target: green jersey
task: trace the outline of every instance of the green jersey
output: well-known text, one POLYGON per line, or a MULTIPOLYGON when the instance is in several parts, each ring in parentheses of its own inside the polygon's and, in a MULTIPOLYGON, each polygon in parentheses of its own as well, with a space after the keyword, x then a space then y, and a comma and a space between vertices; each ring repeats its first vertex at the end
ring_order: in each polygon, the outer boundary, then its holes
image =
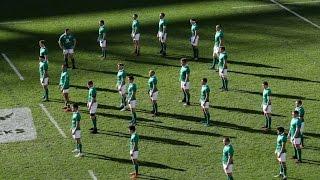
POLYGON ((130 83, 128 87, 128 99, 129 101, 136 100, 135 94, 137 90, 137 85, 134 83, 130 83))
MULTIPOLYGON (((287 142, 287 135, 286 137, 285 133, 281 133, 283 134, 278 135, 277 139, 276 148, 276 152, 279 153, 280 153, 283 145, 284 144, 287 142)), ((284 148, 283 151, 284 152, 286 152, 284 148)))
POLYGON ((48 54, 48 49, 45 47, 41 47, 40 49, 40 53, 39 51, 40 56, 47 56, 48 54))
POLYGON ((123 70, 119 70, 117 74, 117 86, 122 85, 126 84, 125 83, 126 76, 126 72, 123 70))
POLYGON ((223 31, 219 30, 221 31, 217 31, 215 34, 214 41, 214 46, 215 46, 219 47, 221 44, 222 39, 224 38, 224 34, 223 31))
POLYGON ((296 107, 295 110, 296 111, 300 112, 299 113, 299 117, 302 123, 303 121, 304 123, 304 116, 305 112, 303 106, 298 106, 300 107, 296 107))
POLYGON ((183 82, 189 82, 189 78, 187 80, 186 76, 188 75, 189 77, 190 74, 190 69, 188 65, 184 65, 186 66, 182 66, 180 70, 180 76, 179 80, 183 82))
POLYGON ((218 65, 219 69, 226 69, 227 68, 226 65, 227 61, 227 57, 228 57, 226 52, 224 51, 225 52, 221 52, 219 55, 219 60, 218 65))
POLYGON ((60 44, 61 44, 64 49, 72 49, 74 48, 74 44, 76 40, 74 36, 70 34, 68 35, 64 33, 64 34, 61 35, 59 39, 60 44))
MULTIPOLYGON (((292 118, 290 125, 289 133, 291 138, 293 139, 294 138, 295 134, 297 128, 301 128, 301 123, 302 123, 300 119, 298 118, 292 118)), ((301 138, 301 132, 297 134, 297 138, 301 138)))
POLYGON ((73 112, 72 119, 72 123, 71 128, 73 129, 80 130, 80 126, 79 128, 77 128, 77 124, 79 124, 81 119, 81 116, 79 112, 73 112))
POLYGON ((130 138, 130 151, 138 151, 138 144, 139 138, 138 134, 134 133, 133 133, 130 138))
POLYGON ((164 19, 160 19, 159 22, 159 27, 158 31, 161 32, 165 33, 167 29, 166 26, 167 28, 167 21, 164 19))
POLYGON ((196 32, 197 30, 198 32, 199 28, 197 24, 195 23, 191 25, 191 32, 192 36, 195 36, 196 32))
POLYGON ((40 61, 39 66, 40 79, 43 80, 44 77, 45 79, 45 74, 47 70, 48 72, 48 65, 46 61, 40 61))
MULTIPOLYGON (((229 156, 233 156, 234 154, 234 150, 232 145, 230 144, 226 145, 225 145, 223 149, 223 151, 222 160, 223 164, 227 164, 228 162, 229 156)), ((234 162, 230 162, 231 164, 234 162)))
POLYGON ((70 87, 69 82, 69 73, 67 71, 63 71, 65 72, 62 72, 60 78, 60 82, 59 84, 62 89, 69 89, 69 85, 70 87))
POLYGON ((99 34, 98 38, 101 42, 101 40, 105 40, 106 39, 106 35, 107 29, 105 25, 103 25, 99 27, 99 32, 98 30, 99 34))
POLYGON ((154 92, 158 91, 157 87, 157 83, 158 81, 156 76, 153 76, 149 78, 148 83, 149 91, 153 91, 154 92))
POLYGON ((91 87, 90 89, 89 87, 88 98, 88 102, 92 102, 95 97, 96 99, 97 93, 97 92, 95 87, 91 87))
POLYGON ((132 33, 139 34, 140 32, 140 24, 138 20, 133 20, 132 23, 132 33))
POLYGON ((204 85, 202 85, 200 96, 200 101, 209 102, 209 98, 210 90, 209 86, 206 84, 204 85))
POLYGON ((265 105, 270 105, 271 104, 270 99, 271 94, 271 90, 269 87, 263 90, 263 100, 262 104, 265 105))

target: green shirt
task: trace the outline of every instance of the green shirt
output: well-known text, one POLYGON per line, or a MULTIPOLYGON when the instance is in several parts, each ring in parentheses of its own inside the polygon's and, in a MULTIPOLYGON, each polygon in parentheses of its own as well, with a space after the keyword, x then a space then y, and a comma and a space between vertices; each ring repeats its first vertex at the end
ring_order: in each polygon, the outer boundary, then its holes
POLYGON ((101 40, 105 40, 106 38, 106 34, 107 30, 105 25, 103 25, 99 27, 99 32, 98 30, 99 34, 98 39, 101 40))
POLYGON ((117 74, 117 85, 119 86, 120 85, 124 85, 125 83, 126 76, 126 72, 123 70, 119 70, 117 74))
POLYGON ((302 122, 304 122, 304 116, 305 112, 303 106, 298 106, 300 107, 296 107, 295 110, 296 111, 300 112, 299 113, 299 117, 302 122))
POLYGON ((202 85, 200 96, 200 101, 209 102, 209 98, 210 90, 209 86, 206 84, 204 85, 202 85))
POLYGON ((138 144, 139 138, 138 134, 134 133, 133 133, 130 138, 130 151, 138 151, 138 144))
POLYGON ((161 32, 165 33, 167 29, 166 26, 167 28, 167 21, 164 19, 160 19, 159 22, 159 27, 158 31, 161 32), (165 32, 164 30, 165 28, 165 32))
POLYGON ((69 89, 69 75, 68 71, 64 71, 66 72, 62 72, 60 78, 60 82, 59 84, 62 89, 69 89))
POLYGON ((134 83, 129 83, 128 90, 128 101, 136 100, 135 94, 137 90, 137 85, 134 83))
POLYGON ((81 116, 79 112, 73 112, 72 119, 72 123, 71 128, 74 129, 76 128, 76 130, 80 130, 80 125, 79 128, 77 128, 77 124, 79 124, 81 119, 81 116))
POLYGON ((149 78, 148 83, 149 91, 153 91, 154 92, 158 91, 157 87, 157 83, 158 81, 156 76, 153 76, 149 78))
MULTIPOLYGON (((226 145, 225 145, 223 149, 223 151, 222 160, 223 164, 227 164, 228 162, 229 156, 233 156, 234 152, 233 146, 230 144, 226 145)), ((231 164, 234 162, 230 162, 231 164)))
POLYGON ((180 76, 179 80, 183 82, 189 82, 189 78, 187 79, 186 80, 186 75, 188 75, 189 77, 190 73, 190 69, 188 65, 184 65, 186 66, 182 66, 180 70, 180 76))
POLYGON ((95 87, 91 87, 90 89, 89 87, 88 98, 88 102, 92 102, 95 97, 96 99, 97 92, 95 87))
POLYGON ((196 33, 196 31, 200 30, 199 29, 198 25, 195 23, 191 25, 191 33, 193 37, 196 33))
POLYGON ((41 47, 40 50, 40 54, 39 52, 40 56, 47 56, 48 54, 48 49, 45 47, 41 47))
POLYGON ((140 32, 140 24, 138 20, 133 20, 132 23, 132 33, 139 34, 140 32))
POLYGON ((59 39, 59 41, 64 49, 73 49, 74 47, 75 40, 76 40, 74 36, 70 34, 68 35, 64 33, 64 34, 61 35, 59 39))
POLYGON ((221 42, 224 37, 224 35, 223 31, 217 31, 215 34, 214 41, 214 45, 218 47, 221 45, 221 42))
POLYGON ((48 71, 48 63, 45 61, 40 61, 39 64, 39 68, 40 78, 42 81, 44 77, 45 79, 44 75, 45 76, 46 71, 48 71))
MULTIPOLYGON (((276 152, 280 153, 282 148, 282 145, 286 143, 287 141, 287 135, 286 137, 285 133, 281 133, 283 134, 278 135, 277 139, 276 148, 276 152)), ((286 152, 284 148, 283 151, 284 152, 286 152)))
POLYGON ((271 94, 271 90, 269 87, 263 90, 263 100, 262 104, 265 105, 270 105, 271 104, 270 99, 271 94))
MULTIPOLYGON (((298 118, 292 118, 290 125, 289 133, 291 138, 291 139, 295 138, 294 136, 297 128, 301 128, 301 123, 302 123, 300 119, 298 118)), ((300 138, 301 138, 301 131, 298 135, 297 133, 297 137, 300 138)))
POLYGON ((228 57, 226 52, 224 51, 225 52, 221 52, 219 55, 219 60, 218 65, 219 69, 226 69, 226 66, 225 66, 227 62, 227 57, 228 57))

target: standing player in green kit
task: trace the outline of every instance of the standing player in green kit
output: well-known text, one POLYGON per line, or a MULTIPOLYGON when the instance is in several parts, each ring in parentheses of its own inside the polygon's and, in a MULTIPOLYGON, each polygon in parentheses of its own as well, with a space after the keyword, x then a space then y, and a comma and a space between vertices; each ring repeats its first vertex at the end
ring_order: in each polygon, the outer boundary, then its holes
POLYGON ((49 92, 48 88, 49 80, 48 69, 48 65, 47 61, 46 61, 44 56, 39 56, 39 68, 40 78, 40 82, 44 90, 43 101, 49 101, 49 92))
POLYGON ((201 85, 202 85, 200 93, 200 105, 205 118, 203 122, 206 126, 209 126, 210 122, 210 118, 209 105, 209 101, 210 89, 207 83, 207 78, 203 78, 201 81, 201 85))
POLYGON ((298 111, 294 111, 292 114, 293 117, 290 123, 290 127, 288 135, 288 139, 290 139, 293 147, 294 149, 294 154, 293 159, 297 160, 296 161, 296 163, 302 163, 302 159, 301 154, 302 154, 301 149, 301 123, 302 123, 300 119, 299 118, 299 113, 298 111))
POLYGON ((148 81, 148 85, 149 89, 148 91, 150 99, 152 104, 153 110, 150 112, 154 115, 152 116, 157 116, 158 114, 158 107, 157 103, 158 95, 158 91, 157 84, 158 80, 155 74, 155 72, 154 70, 150 70, 149 73, 149 77, 150 77, 148 81))
POLYGON ((198 41, 199 43, 199 36, 198 34, 199 28, 197 24, 196 19, 190 19, 191 29, 191 35, 190 42, 192 46, 193 52, 194 60, 198 60, 199 56, 198 41))
POLYGON ((287 175, 286 158, 286 146, 287 138, 284 132, 284 128, 282 127, 278 127, 277 130, 277 134, 278 134, 277 138, 276 149, 275 151, 276 157, 279 162, 280 167, 280 171, 278 175, 274 176, 277 177, 282 177, 283 180, 287 179, 287 175))
POLYGON ((263 89, 263 95, 262 108, 265 118, 265 126, 261 127, 267 130, 271 130, 271 109, 272 111, 271 102, 271 88, 269 86, 267 81, 266 81, 262 83, 263 89))
POLYGON ((45 61, 49 62, 48 61, 48 50, 45 45, 45 40, 40 40, 39 43, 40 48, 39 52, 39 56, 44 56, 45 61))
POLYGON ((182 101, 180 102, 183 102, 185 106, 190 105, 190 92, 189 94, 190 84, 189 80, 190 74, 190 69, 187 63, 187 59, 185 58, 181 58, 180 63, 181 63, 180 76, 179 76, 181 91, 182 91, 184 96, 182 101))
POLYGON ((233 180, 233 174, 232 176, 233 168, 233 159, 234 151, 233 147, 230 142, 230 138, 229 137, 225 137, 223 140, 224 145, 222 159, 223 169, 225 173, 227 176, 227 180, 233 180))
POLYGON ((69 69, 68 62, 68 58, 70 58, 72 62, 72 67, 73 69, 77 68, 75 67, 74 50, 76 44, 76 40, 74 36, 71 33, 69 29, 65 29, 65 31, 60 37, 58 41, 60 47, 63 51, 64 59, 66 65, 69 69))
POLYGON ((139 151, 138 147, 139 137, 137 133, 136 132, 136 127, 134 125, 130 125, 129 128, 129 132, 131 136, 130 139, 130 155, 134 168, 135 171, 131 173, 130 172, 131 178, 137 178, 139 174, 138 173, 139 166, 138 163, 138 159, 139 151))
POLYGON ((218 64, 219 58, 219 47, 225 46, 224 45, 224 32, 222 30, 222 26, 220 25, 216 25, 216 32, 214 37, 214 41, 213 56, 213 63, 211 67, 211 69, 215 69, 215 65, 218 64))
POLYGON ((161 47, 160 53, 162 56, 166 56, 167 44, 166 45, 167 35, 167 22, 165 18, 165 14, 162 12, 161 14, 160 12, 159 18, 160 18, 159 22, 159 26, 158 30, 157 37, 160 43, 161 47))
POLYGON ((138 16, 137 14, 133 14, 132 29, 131 36, 133 41, 134 47, 135 51, 134 49, 134 53, 137 57, 138 56, 140 55, 140 22, 138 20, 138 16))
POLYGON ((91 120, 92 120, 93 128, 90 129, 92 134, 94 134, 98 133, 97 130, 97 122, 96 113, 98 105, 97 100, 97 92, 95 87, 94 86, 93 81, 89 81, 87 84, 88 90, 89 88, 88 94, 88 98, 87 107, 89 111, 91 120))
POLYGON ((227 64, 227 60, 228 56, 224 46, 223 48, 223 46, 219 48, 219 61, 218 65, 219 71, 219 75, 221 79, 222 83, 221 91, 228 91, 228 80, 227 73, 228 69, 227 64))
POLYGON ((82 157, 84 155, 82 151, 81 135, 81 131, 80 124, 81 116, 79 112, 79 108, 77 104, 73 104, 72 109, 73 114, 72 116, 72 120, 71 131, 73 139, 76 141, 76 149, 71 152, 75 153, 79 153, 74 157, 82 157))
POLYGON ((302 99, 301 101, 300 99, 295 102, 296 108, 295 106, 295 111, 298 111, 299 113, 299 118, 301 121, 301 130, 300 128, 301 136, 301 146, 303 149, 304 145, 304 139, 303 135, 305 126, 305 122, 304 119, 305 111, 302 103, 302 99))
POLYGON ((128 95, 127 100, 128 98, 128 103, 132 116, 131 125, 135 125, 137 124, 136 107, 137 102, 136 99, 137 86, 134 82, 134 78, 133 76, 129 76, 128 79, 129 83, 128 88, 128 95))
POLYGON ((107 52, 106 51, 107 45, 107 41, 106 36, 107 28, 106 28, 104 20, 100 20, 99 24, 99 28, 98 33, 99 31, 98 41, 102 51, 102 53, 101 57, 104 59, 106 59, 107 52))
POLYGON ((64 63, 61 68, 62 70, 60 78, 60 80, 59 87, 60 85, 60 90, 62 93, 64 100, 65 104, 64 108, 66 112, 69 111, 70 111, 69 98, 69 93, 70 81, 69 74, 67 70, 67 67, 64 63))
POLYGON ((126 109, 126 83, 125 85, 126 77, 126 73, 124 69, 124 64, 120 63, 118 63, 117 68, 118 66, 117 81, 116 86, 121 98, 120 110, 123 111, 127 110, 126 109))

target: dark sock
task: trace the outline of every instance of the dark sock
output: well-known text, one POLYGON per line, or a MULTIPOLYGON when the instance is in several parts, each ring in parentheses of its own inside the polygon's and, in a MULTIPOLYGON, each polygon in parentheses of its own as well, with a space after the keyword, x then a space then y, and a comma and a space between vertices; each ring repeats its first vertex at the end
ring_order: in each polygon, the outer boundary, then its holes
POLYGON ((207 115, 207 124, 211 123, 210 122, 210 114, 208 110, 207 115))
POLYGON ((155 113, 158 113, 158 107, 157 103, 154 103, 155 111, 155 113))
POLYGON ((65 64, 68 68, 68 58, 65 58, 64 60, 65 62, 65 64))
POLYGON ((294 146, 294 157, 297 157, 297 150, 294 146))
POLYGON ((155 113, 155 104, 153 102, 152 107, 152 112, 155 113))
POLYGON ((75 59, 73 58, 71 59, 73 68, 75 67, 75 59))
POLYGON ((187 92, 183 91, 183 101, 186 101, 186 93, 187 92))
POLYGON ((190 103, 190 93, 188 92, 186 92, 186 98, 187 96, 186 102, 189 103, 190 103))
POLYGON ((271 117, 268 117, 268 128, 271 129, 271 121, 272 123, 271 117))
POLYGON ((48 99, 49 94, 49 90, 47 88, 45 91, 45 99, 48 99))
POLYGON ((79 150, 79 144, 76 144, 76 149, 79 150))
POLYGON ((197 47, 195 50, 195 57, 198 58, 199 58, 199 49, 197 47))
POLYGON ((233 180, 233 178, 230 174, 230 177, 229 174, 227 179, 229 180, 233 180))
POLYGON ((228 81, 229 80, 225 79, 225 88, 227 91, 228 87, 228 81))
POLYGON ((222 89, 225 89, 225 83, 224 79, 220 79, 222 80, 222 89))
POLYGON ((104 58, 106 58, 107 52, 105 49, 103 53, 104 58))
POLYGON ((167 47, 167 46, 164 42, 163 44, 163 52, 166 53, 167 47))
POLYGON ((205 112, 203 112, 204 116, 204 121, 202 122, 206 122, 207 120, 207 113, 205 112))
POLYGON ((287 169, 285 164, 283 164, 282 167, 283 171, 283 175, 286 176, 287 176, 287 169))
POLYGON ((102 48, 102 54, 100 55, 104 56, 104 50, 102 48))
POLYGON ((279 169, 280 170, 279 173, 280 174, 284 175, 283 174, 283 166, 284 165, 280 164, 279 169))
POLYGON ((81 154, 82 152, 82 144, 79 144, 79 150, 81 154))
POLYGON ((301 149, 297 149, 297 158, 298 160, 302 160, 302 156, 301 158, 302 153, 301 149))
POLYGON ((138 168, 139 168, 138 164, 134 164, 134 168, 137 175, 138 173, 138 168))
POLYGON ((215 66, 218 62, 218 58, 214 58, 213 65, 214 68, 215 66))
POLYGON ((97 127, 97 120, 95 116, 93 120, 92 119, 93 127, 95 130, 97 127))
POLYGON ((265 116, 265 126, 267 129, 268 125, 268 116, 265 116))
POLYGON ((194 46, 192 46, 193 51, 193 55, 194 59, 196 56, 196 52, 194 51, 196 51, 194 46))
POLYGON ((160 43, 161 47, 161 52, 160 50, 161 54, 164 50, 164 48, 163 43, 160 43))

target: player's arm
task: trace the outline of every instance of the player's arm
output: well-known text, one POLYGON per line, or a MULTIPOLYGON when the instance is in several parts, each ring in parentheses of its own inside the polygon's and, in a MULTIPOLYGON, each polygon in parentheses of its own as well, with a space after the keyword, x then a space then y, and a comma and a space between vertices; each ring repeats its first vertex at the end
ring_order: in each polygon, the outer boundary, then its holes
POLYGON ((136 149, 136 143, 133 141, 131 141, 132 145, 132 149, 130 151, 130 156, 133 156, 134 149, 136 149))
POLYGON ((194 38, 193 43, 195 43, 197 35, 198 35, 198 30, 195 30, 194 33, 194 38))
POLYGON ((48 55, 44 55, 46 61, 48 61, 48 55))
POLYGON ((297 138, 300 133, 300 130, 301 126, 297 126, 296 129, 295 133, 294 134, 294 138, 297 138))
POLYGON ((270 104, 271 106, 271 95, 270 93, 267 99, 267 108, 270 104))
POLYGON ((286 143, 284 142, 282 142, 282 144, 280 152, 278 157, 280 157, 282 153, 284 153, 286 143))
POLYGON ((229 153, 227 164, 226 170, 227 168, 228 170, 229 165, 233 162, 233 155, 229 153))
POLYGON ((218 46, 224 46, 224 37, 221 37, 220 40, 220 45, 218 46))
POLYGON ((205 98, 205 102, 208 102, 209 92, 207 91, 205 95, 206 95, 205 98))
POLYGON ((64 49, 63 45, 61 41, 62 37, 60 37, 58 41, 59 47, 62 49, 64 49))

